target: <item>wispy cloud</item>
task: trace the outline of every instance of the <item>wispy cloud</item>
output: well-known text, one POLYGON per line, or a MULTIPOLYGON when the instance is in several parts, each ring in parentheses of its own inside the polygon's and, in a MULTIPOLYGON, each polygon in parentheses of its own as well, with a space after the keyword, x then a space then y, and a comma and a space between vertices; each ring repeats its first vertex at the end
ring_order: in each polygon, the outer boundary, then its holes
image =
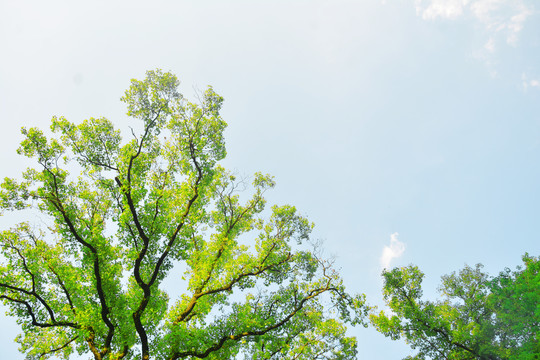
POLYGON ((529 79, 527 75, 524 72, 522 75, 522 85, 524 90, 526 91, 529 87, 534 88, 540 88, 540 79, 529 79))
POLYGON ((489 52, 492 53, 493 53, 495 49, 495 44, 493 36, 492 38, 491 36, 484 46, 484 49, 489 52))
MULTIPOLYGON (((473 51, 472 56, 485 64, 492 77, 497 77, 497 52, 505 46, 518 46, 519 36, 529 18, 537 13, 531 2, 526 3, 527 0, 415 0, 416 13, 425 20, 434 21, 441 19, 455 20, 460 19, 471 20, 474 24, 474 28, 479 29, 482 35, 486 39, 484 44, 473 51)), ((526 86, 534 86, 530 84, 526 86)))
POLYGON ((463 14, 464 8, 469 1, 467 0, 415 0, 417 14, 422 16, 423 19, 435 19, 439 17, 444 18, 448 18, 452 19, 457 17, 463 14))
POLYGON ((470 16, 484 28, 490 35, 490 42, 487 50, 492 52, 494 49, 494 35, 502 34, 508 44, 516 45, 519 34, 523 28, 527 18, 533 14, 533 10, 532 5, 526 5, 524 0, 415 0, 417 14, 426 20, 435 20, 439 18, 448 19, 456 19, 465 16, 470 16))
POLYGON ((382 268, 388 269, 392 260, 393 259, 401 257, 405 250, 405 244, 398 240, 398 232, 391 234, 390 241, 390 246, 384 246, 380 261, 382 268))

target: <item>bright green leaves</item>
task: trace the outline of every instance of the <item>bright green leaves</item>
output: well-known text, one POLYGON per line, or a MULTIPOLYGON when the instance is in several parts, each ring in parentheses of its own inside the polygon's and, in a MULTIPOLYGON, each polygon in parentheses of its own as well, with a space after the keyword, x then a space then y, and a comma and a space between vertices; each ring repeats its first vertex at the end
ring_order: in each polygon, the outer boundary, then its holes
POLYGON ((395 340, 404 337, 409 344, 418 351, 415 359, 436 358, 465 359, 534 359, 539 353, 540 295, 540 268, 538 259, 525 255, 524 260, 526 267, 514 272, 507 270, 492 280, 483 272, 481 264, 473 268, 467 266, 458 272, 442 277, 442 283, 439 289, 444 296, 443 301, 433 302, 422 300, 421 283, 424 274, 416 267, 396 268, 389 272, 383 272, 385 283, 383 291, 384 298, 392 313, 388 315, 384 312, 371 315, 371 322, 381 333, 395 340))
MULTIPOLYGON (((27 201, 29 197, 29 193, 27 183, 18 183, 15 179, 5 178, 0 187, 0 209, 5 210, 13 211, 14 210, 21 210, 28 207, 29 205, 27 201)), ((1 213, 4 211, 0 211, 0 215, 1 213)))
POLYGON ((307 219, 298 215, 295 207, 286 205, 281 207, 275 206, 272 208, 273 212, 271 217, 269 226, 265 229, 267 234, 271 230, 275 231, 277 237, 284 238, 291 238, 297 241, 299 244, 303 241, 308 239, 313 228, 314 224, 309 222, 307 219))
POLYGON ((501 344, 510 359, 540 359, 540 259, 526 254, 523 257, 524 267, 519 268, 515 271, 506 270, 502 272, 490 282, 491 294, 488 299, 488 307, 495 309, 497 316, 497 320, 494 325, 493 330, 495 334, 500 340, 501 344))
POLYGON ((169 114, 177 101, 181 100, 181 96, 177 90, 179 83, 178 79, 172 73, 164 73, 159 69, 154 71, 147 71, 145 80, 140 81, 135 79, 131 79, 131 86, 125 93, 121 100, 127 104, 127 115, 143 120, 146 128, 154 134, 158 134, 163 126, 163 120, 165 116, 169 114))
POLYGON ((57 139, 53 139, 49 141, 41 130, 36 128, 29 128, 31 129, 22 128, 21 133, 26 136, 26 139, 21 142, 21 145, 17 151, 20 154, 31 158, 35 157, 40 165, 42 165, 46 170, 51 170, 56 168, 60 159, 64 153, 64 148, 57 139))
POLYGON ((67 358, 71 352, 90 353, 99 360, 144 358, 175 359, 201 357, 212 359, 230 359, 239 354, 252 358, 311 359, 352 359, 356 354, 354 338, 347 337, 345 323, 361 324, 367 310, 364 298, 347 294, 340 277, 328 261, 321 258, 309 240, 313 225, 291 205, 266 207, 265 192, 275 186, 272 176, 256 173, 250 191, 245 179, 238 179, 217 164, 226 154, 223 132, 227 126, 219 114, 224 99, 210 87, 198 96, 198 103, 189 102, 177 91, 178 81, 174 75, 157 70, 148 72, 144 80, 134 80, 122 99, 127 105, 128 115, 139 121, 125 143, 111 121, 94 117, 75 125, 62 117, 52 118, 52 139, 39 129, 22 129, 25 137, 18 152, 37 161, 38 168, 25 171, 22 182, 5 178, 0 191, 0 208, 8 211, 33 208, 48 215, 42 233, 24 223, 0 235, 4 263, 0 268, 0 296, 22 323, 24 333, 18 340, 30 359, 55 355, 67 358), (187 281, 164 290, 162 283, 166 278, 171 284, 182 271, 187 281))
POLYGON ((27 224, 22 224, 12 230, 1 232, 0 237, 3 255, 6 259, 6 263, 0 268, 0 296, 11 309, 11 314, 18 317, 25 333, 20 339, 23 347, 28 349, 30 355, 37 355, 43 353, 45 348, 69 337, 75 337, 81 328, 75 307, 84 308, 84 296, 80 296, 79 292, 83 292, 84 275, 68 263, 64 257, 60 246, 51 246, 42 239, 42 234, 35 234, 27 224))
POLYGON ((421 283, 424 275, 418 268, 412 266, 407 268, 393 268, 390 272, 386 271, 383 274, 385 285, 383 289, 383 298, 396 306, 399 306, 402 300, 407 297, 413 299, 422 297, 421 283))
MULTIPOLYGON (((356 353, 354 339, 345 337, 343 322, 327 319, 322 316, 319 298, 326 294, 332 300, 341 317, 348 322, 354 322, 361 317, 365 305, 362 297, 353 298, 346 294, 338 274, 330 268, 330 264, 316 257, 312 252, 294 250, 292 245, 299 239, 305 239, 313 226, 306 219, 298 215, 295 208, 290 206, 273 207, 271 216, 266 224, 261 224, 251 216, 262 211, 254 205, 257 194, 245 205, 240 205, 238 197, 218 191, 222 204, 214 214, 213 225, 222 235, 211 236, 208 240, 200 239, 194 247, 193 257, 188 260, 191 296, 185 296, 173 306, 167 326, 170 339, 187 339, 174 345, 175 359, 190 355, 199 356, 216 346, 216 359, 230 358, 239 353, 254 359, 274 354, 280 358, 298 358, 309 359, 317 348, 317 358, 353 359, 356 353), (236 225, 248 231, 260 231, 253 249, 238 242, 233 235, 240 235, 232 230, 236 225), (228 314, 214 318, 210 312, 215 308, 229 309, 228 314), (233 292, 245 295, 246 302, 235 301, 231 304, 231 299, 239 299, 233 292)), ((227 178, 234 182, 234 177, 223 175, 221 185, 227 178)), ((254 184, 263 185, 257 179, 254 184)))
POLYGON ((254 352, 254 359, 266 359, 276 351, 283 354, 285 359, 298 359, 305 360, 328 359, 356 359, 356 339, 351 337, 346 337, 346 329, 343 324, 333 319, 327 319, 320 310, 314 309, 309 309, 304 312, 302 321, 297 321, 291 332, 297 331, 301 334, 294 339, 289 339, 289 335, 284 339, 271 339, 268 344, 259 341, 259 351, 254 352))
POLYGON ((226 154, 225 144, 223 136, 223 132, 226 128, 226 124, 220 116, 219 111, 222 105, 223 98, 215 93, 211 87, 207 87, 209 88, 202 94, 201 103, 197 104, 185 101, 178 104, 167 127, 172 134, 171 138, 167 143, 168 151, 172 153, 177 160, 180 160, 179 164, 184 172, 195 172, 200 174, 204 174, 214 166, 216 162, 224 158, 226 154))
POLYGON ((272 176, 268 174, 265 175, 259 172, 257 172, 254 177, 253 184, 257 189, 265 189, 274 188, 275 186, 275 181, 274 181, 272 176))
POLYGON ((372 315, 371 320, 378 330, 393 339, 404 337, 411 347, 418 349, 417 358, 423 359, 427 356, 436 358, 445 357, 460 359, 475 359, 493 355, 488 339, 481 335, 492 314, 478 307, 478 303, 485 304, 486 298, 486 276, 478 265, 475 269, 466 267, 461 271, 444 277, 440 290, 445 296, 445 301, 431 302, 422 300, 421 282, 424 275, 418 268, 411 266, 406 268, 396 269, 383 274, 385 279, 384 294, 385 300, 394 314, 390 318, 382 312, 377 316, 372 315))
POLYGON ((93 169, 94 171, 109 170, 115 170, 117 166, 118 149, 121 139, 119 131, 114 129, 113 124, 108 120, 104 118, 95 119, 91 118, 78 125, 71 123, 62 117, 59 118, 55 117, 52 120, 51 131, 60 133, 64 146, 69 147, 72 151, 80 165, 81 165, 87 170, 93 169))

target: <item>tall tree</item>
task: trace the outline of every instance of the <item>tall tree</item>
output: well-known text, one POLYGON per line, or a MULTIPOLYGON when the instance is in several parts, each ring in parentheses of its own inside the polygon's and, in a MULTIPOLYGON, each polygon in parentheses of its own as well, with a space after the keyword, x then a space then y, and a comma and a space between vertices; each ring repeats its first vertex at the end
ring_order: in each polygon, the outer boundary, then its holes
POLYGON ((36 160, 38 167, 26 170, 19 180, 6 178, 1 186, 1 207, 5 212, 35 209, 45 215, 44 224, 21 223, 1 233, 0 238, 3 263, 0 268, 0 297, 22 326, 23 333, 16 338, 29 358, 68 357, 75 351, 81 354, 92 352, 94 359, 231 359, 236 357, 258 359, 354 359, 356 352, 356 340, 345 333, 345 323, 360 324, 366 309, 363 296, 348 295, 339 275, 311 244, 309 238, 313 225, 290 205, 266 207, 264 192, 275 186, 272 177, 258 173, 252 177, 253 190, 250 197, 238 193, 248 186, 217 163, 226 156, 223 132, 226 126, 219 113, 223 100, 210 86, 200 97, 198 103, 189 102, 178 91, 179 82, 173 74, 150 70, 143 81, 134 80, 122 99, 127 104, 128 115, 139 121, 128 142, 123 142, 119 131, 105 118, 91 118, 77 125, 61 117, 52 118, 52 138, 37 128, 23 129, 24 138, 17 153, 36 160), (172 285, 165 288, 162 283, 167 277, 172 285))
POLYGON ((497 277, 491 278, 482 271, 482 266, 478 265, 474 268, 467 266, 458 272, 442 277, 442 283, 439 289, 443 296, 442 300, 434 301, 422 300, 421 283, 424 275, 415 265, 383 272, 384 281, 383 296, 392 313, 381 312, 370 316, 372 324, 383 334, 395 340, 403 337, 418 354, 407 359, 514 359, 527 360, 540 359, 540 259, 525 255, 523 259, 526 266, 513 272, 507 269, 497 277))

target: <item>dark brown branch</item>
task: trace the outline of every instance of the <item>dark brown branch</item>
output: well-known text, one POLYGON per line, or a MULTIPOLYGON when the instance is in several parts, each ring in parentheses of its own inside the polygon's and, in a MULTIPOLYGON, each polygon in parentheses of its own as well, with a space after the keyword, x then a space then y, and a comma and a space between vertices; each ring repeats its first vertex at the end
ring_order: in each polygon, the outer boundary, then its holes
POLYGON ((71 322, 51 320, 51 323, 43 323, 38 321, 35 313, 32 307, 27 301, 19 299, 14 298, 7 295, 0 295, 0 299, 5 299, 12 302, 20 304, 25 306, 28 314, 32 320, 32 325, 43 328, 54 327, 69 327, 77 329, 81 329, 80 325, 71 322))
POLYGON ((150 299, 151 293, 151 283, 145 283, 142 278, 140 270, 142 262, 147 253, 150 240, 143 228, 139 220, 134 201, 131 196, 131 184, 132 182, 131 173, 134 161, 141 154, 144 142, 149 135, 151 129, 159 118, 162 109, 160 108, 154 118, 146 127, 145 132, 140 140, 137 152, 130 157, 127 173, 127 184, 125 189, 119 177, 114 178, 126 198, 136 228, 143 242, 142 247, 135 261, 135 265, 133 271, 136 282, 143 291, 143 297, 137 309, 132 315, 135 327, 141 341, 142 359, 149 359, 149 350, 147 334, 141 321, 141 317, 150 299))
POLYGON ((68 342, 61 346, 50 350, 46 352, 41 353, 39 356, 39 358, 41 358, 46 355, 59 351, 67 347, 68 346, 80 336, 77 335, 68 341, 68 342))
MULTIPOLYGON (((134 270, 133 271, 136 282, 143 291, 143 297, 137 309, 132 315, 135 327, 141 341, 141 345, 143 357, 143 360, 149 359, 149 353, 148 338, 141 320, 141 317, 150 299, 151 293, 150 286, 146 283, 144 281, 141 276, 140 269, 143 259, 146 254, 150 241, 143 229, 139 221, 135 207, 131 196, 130 189, 124 189, 121 181, 117 176, 115 180, 126 197, 134 222, 140 236, 143 241, 142 249, 140 250, 135 262, 134 270)), ((128 171, 128 183, 130 181, 129 170, 128 171)), ((131 160, 130 162, 130 168, 131 166, 131 160)))
POLYGON ((145 132, 142 137, 140 142, 139 143, 138 149, 136 153, 130 157, 129 165, 128 166, 127 177, 128 183, 131 184, 131 170, 133 165, 133 161, 141 154, 143 145, 146 139, 150 132, 150 130, 155 124, 159 117, 162 110, 163 109, 159 108, 153 120, 151 120, 145 129, 145 132))
POLYGON ((192 160, 197 170, 197 178, 193 187, 194 189, 194 195, 190 199, 187 204, 186 209, 180 221, 170 239, 164 251, 158 260, 156 264, 149 283, 150 287, 155 281, 159 273, 161 267, 175 243, 178 235, 183 227, 193 205, 199 196, 199 185, 202 180, 203 176, 202 170, 200 166, 197 161, 194 147, 192 142, 190 142, 190 151, 192 160))
POLYGON ((306 302, 326 291, 335 291, 335 288, 325 287, 326 288, 312 290, 308 295, 298 302, 295 301, 296 305, 292 311, 288 315, 278 322, 263 329, 259 330, 244 331, 233 335, 224 336, 216 343, 205 350, 199 352, 195 350, 173 353, 169 359, 170 360, 175 360, 181 358, 185 358, 190 356, 200 358, 205 358, 212 353, 221 349, 227 341, 238 341, 245 337, 254 336, 261 336, 284 325, 302 309, 306 302))
POLYGON ((143 280, 140 273, 140 267, 143 259, 147 252, 150 239, 146 234, 139 220, 137 211, 136 211, 134 202, 131 196, 131 185, 132 181, 131 177, 131 173, 134 161, 141 154, 144 143, 149 134, 151 129, 159 118, 162 109, 160 108, 154 118, 154 119, 149 122, 141 139, 136 154, 131 155, 127 171, 127 186, 125 189, 119 177, 115 177, 115 180, 126 198, 137 230, 143 242, 143 246, 139 253, 135 263, 134 272, 134 276, 139 286, 146 292, 145 288, 150 288, 143 280))
POLYGON ((134 272, 134 276, 137 283, 142 289, 148 288, 148 284, 144 282, 141 276, 140 269, 141 263, 147 252, 150 240, 146 234, 139 220, 133 199, 132 200, 130 189, 124 189, 121 180, 117 177, 115 177, 115 181, 122 190, 123 193, 127 200, 128 205, 136 228, 140 237, 143 241, 143 245, 135 261, 134 272))
MULTIPOLYGON (((227 229, 225 233, 225 239, 229 235, 232 230, 240 220, 248 211, 252 209, 260 202, 261 198, 258 198, 256 202, 250 206, 246 207, 232 222, 233 215, 234 217, 234 212, 231 203, 231 222, 227 229)), ((207 284, 210 280, 216 265, 218 261, 221 257, 224 251, 225 244, 223 244, 218 251, 217 255, 213 262, 206 278, 203 282, 199 289, 200 292, 207 284)), ((275 243, 272 247, 272 250, 275 246, 275 243)), ((270 255, 270 251, 267 255, 268 256, 270 255)), ((229 197, 229 203, 230 201, 230 195, 229 197)))
MULTIPOLYGON (((221 292, 230 291, 234 285, 238 283, 243 279, 247 277, 260 275, 262 273, 272 268, 283 264, 287 262, 291 259, 292 255, 290 252, 286 257, 278 263, 268 265, 264 267, 261 267, 256 271, 253 271, 241 274, 234 278, 227 284, 221 287, 210 290, 203 292, 197 292, 194 294, 187 307, 177 318, 173 323, 175 325, 181 322, 187 318, 196 306, 198 300, 203 297, 209 295, 221 292)), ((261 264, 261 266, 264 264, 264 260, 261 264)))
MULTIPOLYGON (((140 319, 149 301, 151 293, 151 286, 155 283, 162 265, 166 259, 176 240, 178 234, 184 225, 186 219, 190 212, 191 208, 199 195, 198 191, 198 187, 202 179, 202 171, 197 162, 194 154, 192 151, 192 158, 198 170, 198 176, 195 183, 194 188, 195 193, 189 201, 180 223, 177 227, 173 235, 169 241, 164 251, 155 265, 153 273, 149 282, 142 287, 144 294, 143 298, 138 308, 133 315, 134 323, 142 343, 143 360, 149 358, 149 352, 146 332, 140 319)), ((137 264, 140 266, 140 261, 141 257, 139 256, 136 261, 135 271, 139 270, 137 264)), ((146 250, 148 243, 145 243, 140 254, 147 251, 146 250)))
POLYGON ((56 277, 60 286, 65 294, 71 309, 75 315, 76 312, 71 298, 71 296, 64 283, 58 273, 49 265, 50 266, 48 266, 51 271, 56 277))
POLYGON ((0 284, 0 286, 6 287, 19 292, 22 292, 28 295, 32 296, 42 304, 48 312, 52 322, 57 323, 54 312, 48 303, 38 294, 36 290, 35 276, 28 268, 26 259, 18 248, 11 244, 9 244, 8 247, 15 251, 16 251, 23 263, 24 268, 26 273, 30 275, 32 284, 32 290, 28 291, 21 288, 11 287, 7 284, 0 284))
POLYGON ((107 305, 105 294, 103 287, 99 263, 99 257, 96 248, 84 240, 82 238, 75 229, 74 225, 59 201, 52 202, 63 216, 64 220, 68 226, 69 230, 78 242, 89 249, 92 252, 94 259, 93 258, 94 275, 96 279, 96 286, 101 307, 101 316, 108 328, 108 335, 107 335, 104 347, 108 349, 114 335, 114 329, 115 327, 108 317, 110 311, 107 305))
POLYGON ((108 317, 110 310, 107 305, 105 294, 103 287, 99 263, 99 256, 96 248, 82 238, 76 229, 73 223, 64 208, 59 196, 58 185, 56 179, 56 175, 49 170, 49 172, 53 178, 55 194, 49 200, 61 215, 70 232, 79 243, 90 250, 93 255, 93 261, 94 275, 96 279, 96 286, 101 307, 101 316, 108 329, 108 333, 105 341, 104 348, 108 351, 114 335, 115 327, 108 317))

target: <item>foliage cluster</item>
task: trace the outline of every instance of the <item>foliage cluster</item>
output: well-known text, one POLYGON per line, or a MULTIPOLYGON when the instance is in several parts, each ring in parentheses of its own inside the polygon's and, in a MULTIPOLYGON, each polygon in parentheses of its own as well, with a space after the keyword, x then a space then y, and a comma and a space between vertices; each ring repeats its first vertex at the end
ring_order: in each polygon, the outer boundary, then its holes
POLYGON ((219 113, 224 99, 210 87, 200 95, 197 103, 186 100, 178 91, 179 82, 173 74, 150 70, 144 80, 133 80, 122 99, 127 105, 128 115, 139 122, 140 132, 133 130, 129 141, 124 142, 120 133, 107 118, 91 118, 77 125, 59 116, 52 119, 52 138, 38 128, 23 129, 24 140, 17 152, 36 161, 37 167, 26 170, 20 179, 6 178, 1 186, 0 206, 3 211, 35 209, 46 217, 44 226, 23 222, 1 233, 0 297, 20 323, 24 332, 16 339, 29 360, 54 356, 67 358, 74 352, 81 354, 91 353, 95 359, 231 359, 237 357, 255 359, 353 359, 356 354, 356 340, 346 335, 345 323, 359 324, 366 312, 363 296, 350 296, 331 263, 307 246, 313 225, 291 205, 266 207, 264 193, 275 186, 270 175, 254 174, 252 197, 245 202, 238 193, 246 184, 218 164, 226 155, 223 133, 226 125, 219 113), (168 278, 173 285, 165 288, 162 283, 168 278))
POLYGON ((478 265, 474 268, 467 266, 458 272, 442 277, 442 282, 439 289, 443 296, 443 300, 433 301, 422 300, 421 283, 424 275, 415 265, 383 272, 385 282, 383 292, 385 301, 391 310, 388 314, 382 311, 378 314, 371 314, 371 321, 378 331, 393 339, 404 338, 413 349, 417 349, 417 355, 406 359, 483 359, 487 360, 504 359, 527 360, 540 359, 540 258, 526 255, 523 258, 524 266, 514 271, 507 269, 497 276, 492 278, 482 271, 482 266, 478 265))

